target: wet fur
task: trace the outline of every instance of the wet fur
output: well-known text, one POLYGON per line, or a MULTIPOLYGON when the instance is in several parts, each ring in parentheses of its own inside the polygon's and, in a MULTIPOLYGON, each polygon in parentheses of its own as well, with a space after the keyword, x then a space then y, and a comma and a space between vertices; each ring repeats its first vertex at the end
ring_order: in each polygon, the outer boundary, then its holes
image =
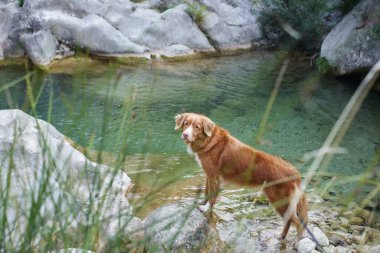
POLYGON ((208 118, 203 115, 192 113, 185 113, 176 116, 176 130, 182 129, 182 134, 191 126, 194 139, 185 139, 189 136, 182 136, 190 151, 195 155, 197 161, 204 171, 206 175, 205 202, 211 207, 215 204, 220 190, 220 179, 240 185, 252 187, 263 186, 263 190, 270 202, 281 216, 284 222, 284 228, 281 234, 281 238, 285 239, 291 224, 294 224, 297 230, 298 239, 302 238, 304 229, 296 213, 298 213, 306 225, 307 219, 307 212, 308 204, 305 195, 302 191, 301 186, 301 178, 297 169, 288 162, 280 158, 255 149, 241 142, 230 135, 228 131, 218 126, 208 118))

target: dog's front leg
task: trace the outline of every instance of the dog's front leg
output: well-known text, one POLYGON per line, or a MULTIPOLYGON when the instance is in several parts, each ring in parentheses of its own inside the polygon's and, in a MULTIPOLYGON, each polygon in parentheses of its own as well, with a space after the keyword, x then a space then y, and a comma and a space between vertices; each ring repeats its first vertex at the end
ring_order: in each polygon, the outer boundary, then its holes
POLYGON ((206 198, 206 203, 202 205, 199 206, 199 210, 203 212, 207 212, 208 211, 212 208, 216 201, 220 190, 220 186, 219 179, 217 178, 211 178, 207 177, 206 184, 205 194, 206 198))

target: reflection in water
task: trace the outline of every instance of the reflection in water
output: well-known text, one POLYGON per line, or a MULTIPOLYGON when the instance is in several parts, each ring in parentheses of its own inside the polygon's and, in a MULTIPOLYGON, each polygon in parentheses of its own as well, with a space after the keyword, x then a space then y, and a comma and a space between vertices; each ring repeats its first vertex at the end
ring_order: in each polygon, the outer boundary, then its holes
MULTIPOLYGON (((38 117, 49 121, 60 131, 88 150, 102 150, 101 154, 89 155, 95 160, 125 169, 137 184, 137 197, 144 198, 153 191, 151 206, 157 206, 183 198, 197 196, 204 180, 202 172, 191 157, 186 154, 186 150, 179 136, 174 130, 174 115, 187 111, 206 114, 218 124, 230 131, 232 135, 246 143, 289 160, 304 172, 309 164, 300 160, 304 154, 318 148, 322 143, 347 102, 354 91, 354 87, 342 81, 322 77, 305 62, 291 62, 287 71, 270 115, 262 144, 256 145, 255 140, 257 130, 282 62, 282 58, 271 52, 255 52, 238 56, 174 63, 155 63, 131 67, 102 63, 88 65, 76 65, 68 71, 50 74, 39 72, 32 76, 30 88, 23 82, 1 93, 0 108, 19 108, 33 115, 29 93, 37 101, 36 110, 38 117)), ((355 175, 367 167, 380 143, 380 110, 379 93, 370 93, 342 144, 348 153, 336 156, 328 168, 335 176, 355 175)), ((26 73, 18 66, 5 66, 0 71, 0 85, 4 85, 26 73)), ((349 188, 344 185, 333 191, 343 192, 349 188)))

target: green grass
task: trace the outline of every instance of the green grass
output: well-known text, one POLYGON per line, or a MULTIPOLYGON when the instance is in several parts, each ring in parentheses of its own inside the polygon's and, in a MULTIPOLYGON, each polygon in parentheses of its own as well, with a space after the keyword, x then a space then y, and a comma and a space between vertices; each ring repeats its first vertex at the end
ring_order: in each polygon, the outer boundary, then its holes
POLYGON ((184 4, 185 2, 187 5, 186 12, 191 16, 195 23, 199 24, 198 25, 202 23, 205 17, 205 12, 207 9, 205 5, 203 5, 200 3, 193 1, 184 0, 184 4))

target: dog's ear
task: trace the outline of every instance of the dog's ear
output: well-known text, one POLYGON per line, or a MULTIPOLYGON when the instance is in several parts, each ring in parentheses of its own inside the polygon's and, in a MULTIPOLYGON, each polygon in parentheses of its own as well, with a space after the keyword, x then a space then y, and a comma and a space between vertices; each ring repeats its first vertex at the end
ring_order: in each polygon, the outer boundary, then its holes
POLYGON ((209 119, 207 118, 203 120, 203 124, 204 132, 208 137, 211 137, 212 135, 212 131, 215 125, 215 123, 209 119))
POLYGON ((186 117, 186 113, 182 114, 179 114, 175 116, 175 128, 176 132, 179 128, 181 128, 184 122, 186 117))

